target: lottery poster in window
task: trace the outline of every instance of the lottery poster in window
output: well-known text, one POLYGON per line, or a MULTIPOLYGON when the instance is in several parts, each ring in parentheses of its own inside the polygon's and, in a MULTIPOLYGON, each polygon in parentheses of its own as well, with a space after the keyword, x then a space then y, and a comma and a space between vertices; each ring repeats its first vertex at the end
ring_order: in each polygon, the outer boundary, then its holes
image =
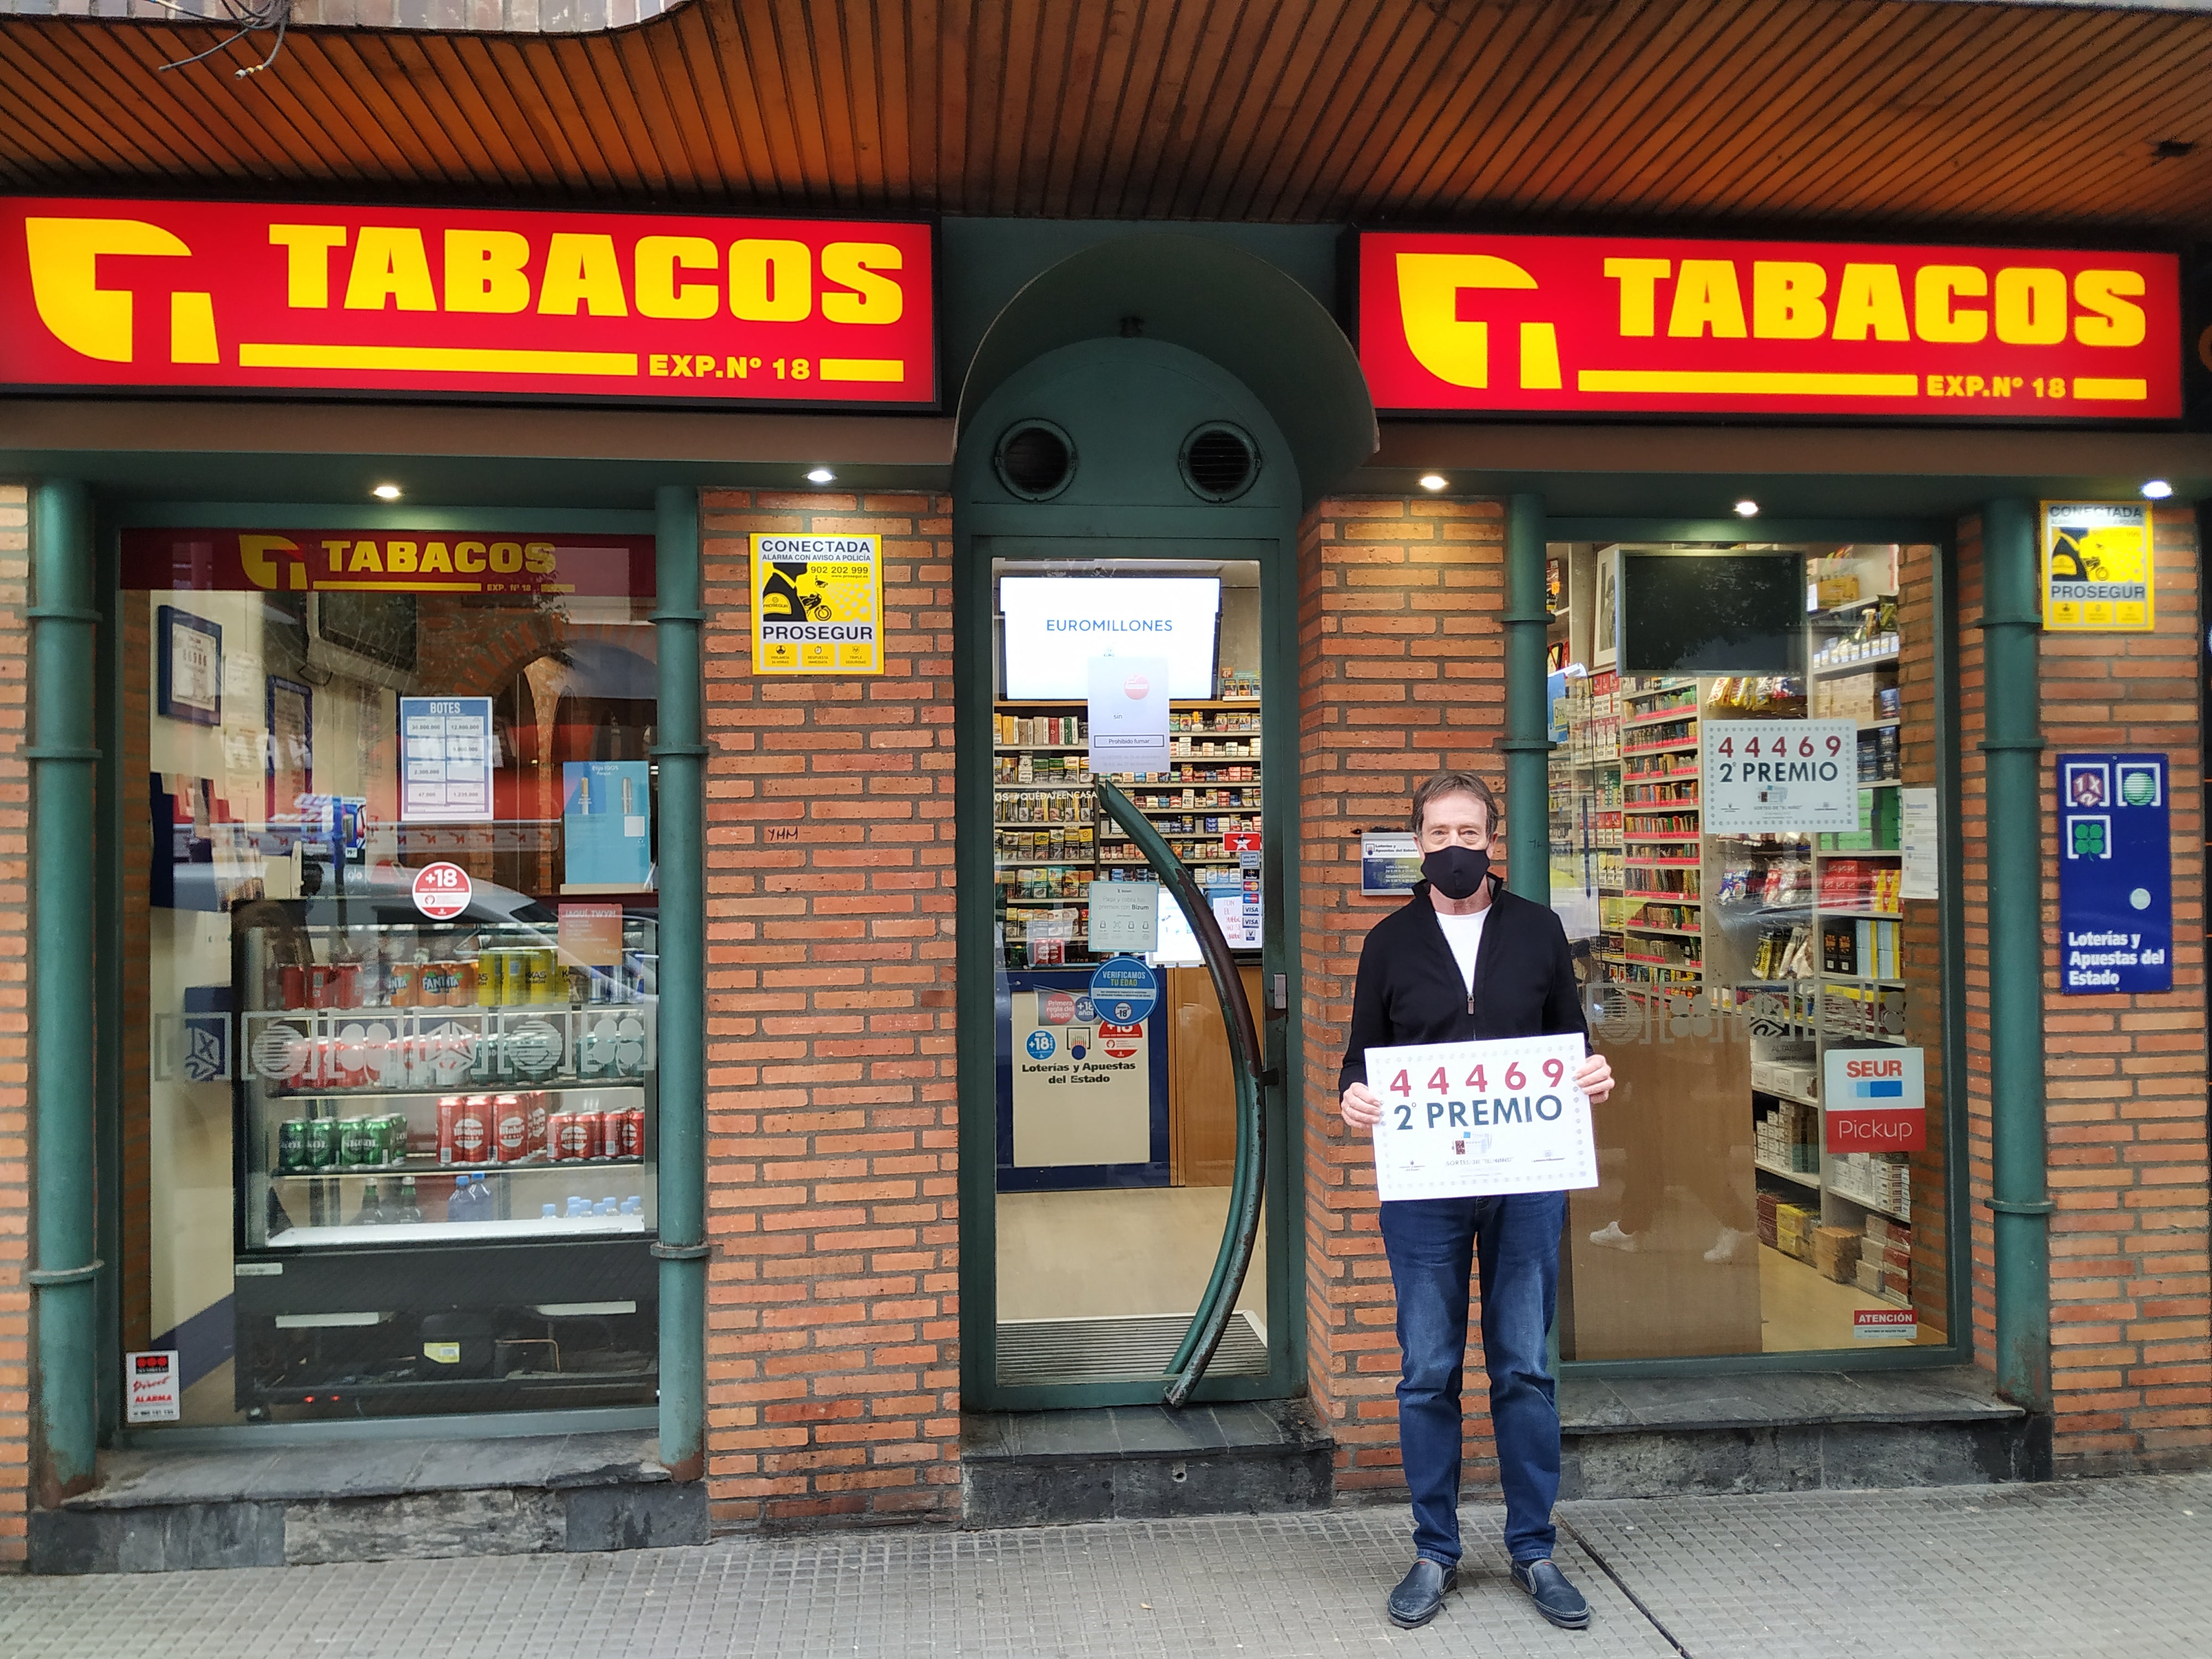
POLYGON ((1383 1114, 1372 1133, 1379 1200, 1488 1196, 1594 1188, 1600 1182, 1589 1100, 1573 1080, 1587 1049, 1580 1033, 1474 1042, 1370 1048, 1366 1053, 1366 1081, 1383 1103, 1383 1114))

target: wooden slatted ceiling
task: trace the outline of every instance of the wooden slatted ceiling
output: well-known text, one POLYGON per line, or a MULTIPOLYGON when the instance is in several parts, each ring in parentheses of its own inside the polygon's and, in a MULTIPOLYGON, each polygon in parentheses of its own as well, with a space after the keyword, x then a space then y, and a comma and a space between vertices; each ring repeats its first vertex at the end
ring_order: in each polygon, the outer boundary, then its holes
POLYGON ((1257 220, 1759 221, 1940 227, 2065 225, 2212 234, 2212 15, 1832 0, 696 0, 632 30, 579 38, 295 30, 274 70, 239 82, 228 71, 259 56, 246 42, 186 71, 158 71, 218 38, 200 28, 14 18, 0 21, 0 188, 316 192, 1087 217, 1257 220), (2154 163, 2155 143, 2194 141, 2195 155, 2154 163))

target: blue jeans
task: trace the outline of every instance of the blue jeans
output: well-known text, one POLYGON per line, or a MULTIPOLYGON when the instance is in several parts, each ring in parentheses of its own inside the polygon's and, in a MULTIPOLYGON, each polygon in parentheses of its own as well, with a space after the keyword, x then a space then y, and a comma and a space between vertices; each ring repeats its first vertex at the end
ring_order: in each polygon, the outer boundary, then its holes
POLYGON ((1554 1315, 1565 1197, 1559 1192, 1488 1198, 1404 1200, 1380 1204, 1381 1229, 1394 1281, 1403 1368, 1398 1395, 1401 1456, 1413 1500, 1417 1555, 1451 1567, 1462 1554, 1457 1514, 1462 1461, 1462 1384, 1466 1356, 1472 1259, 1479 1256, 1483 1344, 1491 1386, 1491 1413, 1506 1508, 1505 1544, 1515 1564, 1548 1558, 1556 1540, 1551 1516, 1560 1479, 1560 1429, 1553 1383, 1547 1365, 1547 1338, 1554 1315))

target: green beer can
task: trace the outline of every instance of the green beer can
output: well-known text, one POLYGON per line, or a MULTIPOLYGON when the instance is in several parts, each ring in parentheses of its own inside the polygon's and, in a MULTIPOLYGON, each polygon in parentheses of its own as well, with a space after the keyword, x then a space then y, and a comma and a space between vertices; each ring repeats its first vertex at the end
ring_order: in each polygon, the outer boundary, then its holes
POLYGON ((385 1127, 385 1163, 389 1166, 396 1167, 404 1164, 408 1148, 408 1120, 404 1113, 388 1114, 382 1121, 385 1127))
POLYGON ((301 1171, 311 1167, 308 1143, 308 1121, 305 1119, 285 1120, 280 1124, 276 1151, 276 1171, 280 1174, 301 1171))
POLYGON ((340 1164, 351 1170, 375 1166, 381 1164, 382 1120, 362 1116, 343 1119, 340 1125, 340 1164))
POLYGON ((307 1168, 317 1170, 331 1170, 339 1164, 343 1150, 341 1123, 334 1118, 319 1117, 307 1121, 307 1168))

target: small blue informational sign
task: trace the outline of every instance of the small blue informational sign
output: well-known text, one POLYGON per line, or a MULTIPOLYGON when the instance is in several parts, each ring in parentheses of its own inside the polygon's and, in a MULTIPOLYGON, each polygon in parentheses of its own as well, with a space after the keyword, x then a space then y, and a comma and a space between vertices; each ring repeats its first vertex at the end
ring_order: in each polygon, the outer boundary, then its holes
POLYGON ((2172 988, 2171 862, 2166 760, 2160 755, 2075 752, 2057 757, 2059 846, 2058 874, 2062 993, 2069 994, 2164 992, 2172 988))
POLYGON ((1133 1025, 1148 1018, 1158 1002, 1158 984, 1152 969, 1136 956, 1117 956, 1099 965, 1092 975, 1090 988, 1091 999, 1104 1021, 1119 1025, 1133 1025))

